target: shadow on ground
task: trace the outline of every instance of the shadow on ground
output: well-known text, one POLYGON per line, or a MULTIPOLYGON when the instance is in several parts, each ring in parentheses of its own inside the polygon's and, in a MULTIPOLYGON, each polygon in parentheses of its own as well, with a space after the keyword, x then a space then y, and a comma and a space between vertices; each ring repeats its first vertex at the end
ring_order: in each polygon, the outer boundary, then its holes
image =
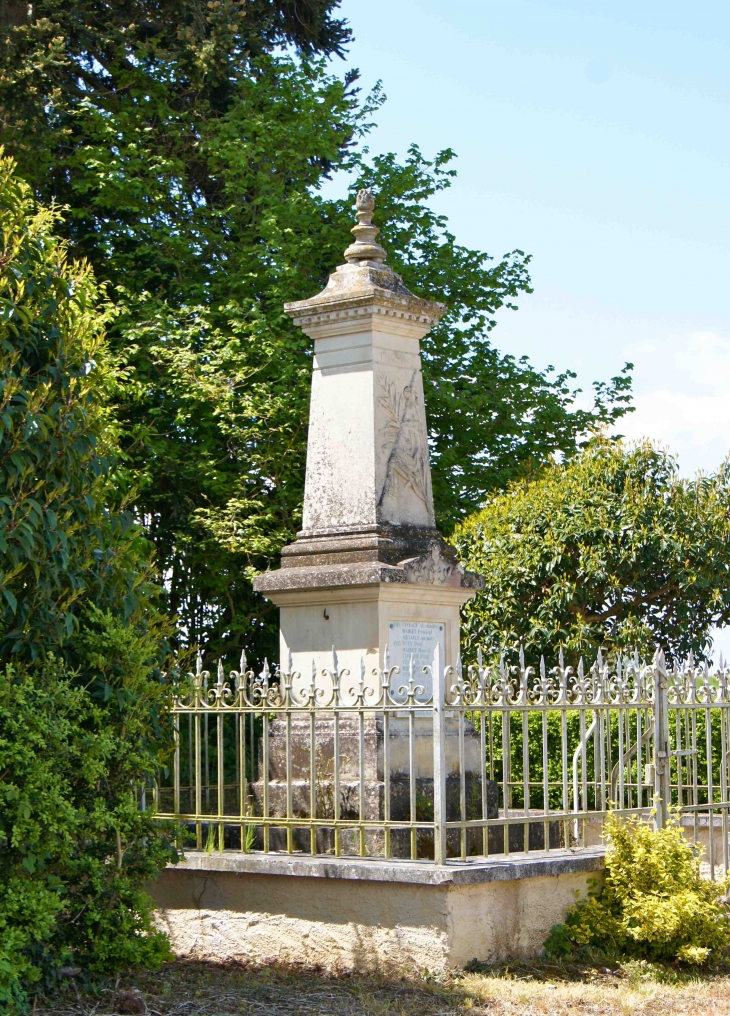
POLYGON ((424 976, 398 980, 358 975, 336 976, 284 967, 250 968, 187 962, 168 963, 159 971, 103 985, 92 991, 77 983, 78 998, 72 988, 53 999, 37 998, 34 1007, 35 1016, 96 1016, 145 1010, 151 1016, 222 1016, 233 1013, 261 1016, 453 1016, 460 1014, 499 1016, 545 1013, 552 1016, 586 1014, 661 1016, 730 1016, 730 968, 701 974, 691 970, 636 963, 615 967, 590 964, 536 962, 493 966, 473 965, 467 970, 439 978, 424 976))

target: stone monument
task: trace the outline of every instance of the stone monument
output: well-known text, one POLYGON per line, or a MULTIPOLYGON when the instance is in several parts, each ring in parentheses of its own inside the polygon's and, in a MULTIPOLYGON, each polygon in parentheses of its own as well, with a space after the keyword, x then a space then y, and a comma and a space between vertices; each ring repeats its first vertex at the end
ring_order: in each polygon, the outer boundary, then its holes
MULTIPOLYGON (((407 780, 415 775, 422 807, 435 813, 433 714, 412 718, 417 728, 415 773, 410 773, 407 724, 395 708, 388 717, 389 772, 384 765, 385 730, 375 711, 364 717, 364 739, 356 718, 342 714, 339 727, 340 802, 333 797, 333 711, 266 720, 269 738, 262 738, 249 815, 261 815, 265 796, 268 816, 310 816, 312 781, 315 777, 317 828, 286 831, 271 824, 268 853, 190 851, 153 886, 160 924, 169 932, 176 955, 198 960, 298 964, 335 971, 366 969, 388 974, 417 970, 448 971, 475 958, 483 962, 538 955, 547 934, 602 864, 601 852, 567 851, 557 859, 544 853, 424 866, 422 859, 436 856, 434 838, 420 837, 415 852, 406 828, 413 811, 407 780), (340 857, 336 858, 336 834, 328 824, 339 806, 340 818, 391 820, 389 855, 375 830, 341 832, 340 857)), ((479 577, 463 571, 435 528, 419 343, 446 308, 413 296, 387 264, 372 221, 374 201, 368 190, 358 193, 355 238, 322 294, 286 308, 315 343, 303 530, 283 554, 281 568, 260 576, 254 585, 281 609, 281 671, 299 671, 309 685, 314 658, 316 671, 333 666, 332 646, 337 646, 340 668, 348 668, 356 685, 362 672, 374 687, 372 668, 384 665, 385 645, 390 646, 390 663, 404 666, 406 680, 412 655, 419 683, 438 643, 446 663, 455 663, 459 649, 459 608, 481 584, 479 577)), ((444 762, 446 818, 459 815, 459 771, 449 749, 464 736, 467 799, 485 774, 479 736, 443 713, 448 736, 444 762)), ((497 786, 489 780, 487 816, 497 818, 497 786)), ((459 857, 458 840, 439 856, 459 857)))
POLYGON ((389 646, 390 662, 406 673, 412 657, 421 684, 421 667, 431 663, 437 642, 445 661, 455 662, 459 653, 459 609, 482 585, 481 578, 460 568, 454 549, 444 542, 435 525, 419 342, 445 313, 445 305, 415 297, 387 264, 372 221, 375 201, 370 189, 357 193, 355 239, 345 252, 346 263, 336 269, 323 292, 307 300, 285 305, 286 313, 315 341, 302 532, 282 553, 281 567, 257 577, 253 586, 280 607, 280 664, 310 677, 313 659, 318 670, 332 664, 331 647, 337 647, 340 666, 359 676, 364 659, 366 681, 373 681, 372 669, 383 665, 384 647, 389 646))

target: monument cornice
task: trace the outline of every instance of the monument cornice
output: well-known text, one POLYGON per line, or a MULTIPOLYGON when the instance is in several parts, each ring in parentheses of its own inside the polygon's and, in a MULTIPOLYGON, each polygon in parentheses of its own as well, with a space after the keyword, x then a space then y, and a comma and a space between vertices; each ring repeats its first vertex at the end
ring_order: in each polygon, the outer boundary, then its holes
POLYGON ((346 320, 350 318, 372 316, 381 316, 412 321, 430 327, 437 322, 446 311, 445 305, 416 297, 411 295, 405 296, 385 289, 373 288, 372 292, 350 296, 341 295, 322 298, 327 292, 309 300, 285 304, 285 311, 298 326, 346 320))

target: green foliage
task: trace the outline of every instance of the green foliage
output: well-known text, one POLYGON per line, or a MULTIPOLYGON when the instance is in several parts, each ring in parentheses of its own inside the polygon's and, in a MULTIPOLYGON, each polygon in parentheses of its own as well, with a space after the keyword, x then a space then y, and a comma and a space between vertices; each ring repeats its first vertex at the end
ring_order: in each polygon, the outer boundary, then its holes
POLYGON ((711 627, 730 621, 730 471, 726 465, 715 475, 680 480, 673 458, 646 442, 631 447, 597 438, 573 461, 547 467, 536 481, 512 484, 506 493, 492 497, 482 510, 457 529, 453 539, 466 566, 486 576, 486 587, 465 610, 467 638, 474 645, 510 648, 522 642, 533 662, 562 646, 573 659, 581 653, 592 660, 600 646, 609 651, 638 649, 649 656, 659 643, 669 655, 682 658, 692 651, 700 658, 707 652, 711 627))
POLYGON ((610 815, 604 829, 610 841, 604 887, 571 907, 564 924, 553 929, 546 943, 547 955, 564 956, 579 950, 592 950, 614 956, 627 956, 655 961, 679 961, 701 965, 711 959, 719 959, 730 946, 730 916, 724 899, 730 885, 713 883, 701 877, 698 855, 701 849, 687 842, 678 823, 674 821, 662 830, 656 830, 637 818, 622 820, 610 815))
POLYGON ((159 709, 163 685, 149 680, 159 642, 149 635, 133 639, 128 628, 98 611, 86 636, 87 675, 95 672, 99 681, 116 671, 112 697, 95 699, 51 656, 42 667, 6 667, 0 675, 0 1003, 11 1008, 22 1003, 25 988, 40 980, 52 985, 57 968, 71 960, 92 972, 110 974, 136 966, 154 966, 169 956, 168 940, 152 928, 151 901, 142 888, 175 854, 154 825, 149 811, 141 811, 134 788, 153 776, 155 763, 162 760, 161 742, 151 747, 149 709, 159 709), (147 660, 140 661, 140 647, 146 642, 147 660))
POLYGON ((370 183, 379 193, 378 218, 391 262, 416 294, 448 301, 452 310, 424 346, 424 370, 434 453, 434 485, 439 521, 446 529, 483 501, 484 493, 534 469, 557 450, 571 454, 580 435, 625 411, 626 376, 598 388, 592 413, 573 408, 569 374, 542 373, 493 349, 488 337, 497 313, 529 288, 528 260, 519 250, 497 261, 459 245, 427 201, 451 181, 450 150, 428 161, 415 146, 402 163, 390 155, 368 161, 361 143, 381 93, 361 101, 351 76, 330 76, 318 55, 339 51, 348 35, 329 0, 248 3, 116 4, 40 1, 29 24, 6 31, 0 50, 0 135, 41 198, 68 206, 63 228, 74 252, 88 257, 119 311, 109 326, 110 344, 127 368, 115 396, 128 477, 139 513, 148 524, 171 612, 177 613, 189 643, 200 643, 211 653, 274 650, 275 610, 251 591, 251 576, 272 564, 300 526, 311 363, 309 340, 284 316, 281 304, 317 293, 351 241, 352 201, 324 199, 319 188, 335 172, 349 172, 352 188, 370 183), (301 58, 272 54, 282 41, 299 48, 301 58))
POLYGON ((35 659, 45 645, 61 646, 68 641, 78 621, 78 607, 85 597, 102 606, 121 602, 131 611, 138 602, 139 559, 145 555, 143 534, 126 512, 110 513, 105 506, 112 491, 109 417, 100 399, 110 383, 111 365, 104 343, 103 327, 108 315, 89 267, 68 262, 65 245, 52 233, 58 219, 56 212, 35 207, 28 187, 14 176, 13 160, 0 158, 0 492, 0 638, 3 651, 35 659))
POLYGON ((131 966, 157 963, 168 954, 166 939, 153 930, 145 885, 175 854, 168 834, 154 826, 149 810, 140 809, 140 794, 169 752, 169 724, 162 721, 167 689, 164 674, 172 625, 151 603, 150 544, 118 499, 115 460, 115 425, 104 399, 117 378, 102 335, 107 312, 89 267, 67 261, 65 244, 53 234, 57 213, 36 208, 27 185, 16 178, 12 159, 0 157, 0 478, 0 629, 3 661, 0 673, 0 1004, 5 1012, 22 1009, 27 987, 37 981, 52 982, 58 967, 71 959, 93 973, 113 973, 131 966))

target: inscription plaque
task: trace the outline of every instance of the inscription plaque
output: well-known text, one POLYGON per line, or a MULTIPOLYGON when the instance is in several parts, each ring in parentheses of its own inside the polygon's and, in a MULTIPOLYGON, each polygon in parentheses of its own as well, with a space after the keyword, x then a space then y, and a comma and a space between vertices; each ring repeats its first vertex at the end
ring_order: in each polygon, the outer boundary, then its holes
POLYGON ((430 674, 426 675, 421 671, 424 666, 431 666, 436 645, 440 645, 442 662, 445 657, 445 624, 436 622, 393 621, 389 623, 389 643, 390 665, 400 667, 400 677, 394 679, 393 684, 396 688, 407 684, 411 657, 413 658, 414 674, 414 684, 424 687, 424 692, 419 698, 431 697, 432 691, 432 679, 430 674))

